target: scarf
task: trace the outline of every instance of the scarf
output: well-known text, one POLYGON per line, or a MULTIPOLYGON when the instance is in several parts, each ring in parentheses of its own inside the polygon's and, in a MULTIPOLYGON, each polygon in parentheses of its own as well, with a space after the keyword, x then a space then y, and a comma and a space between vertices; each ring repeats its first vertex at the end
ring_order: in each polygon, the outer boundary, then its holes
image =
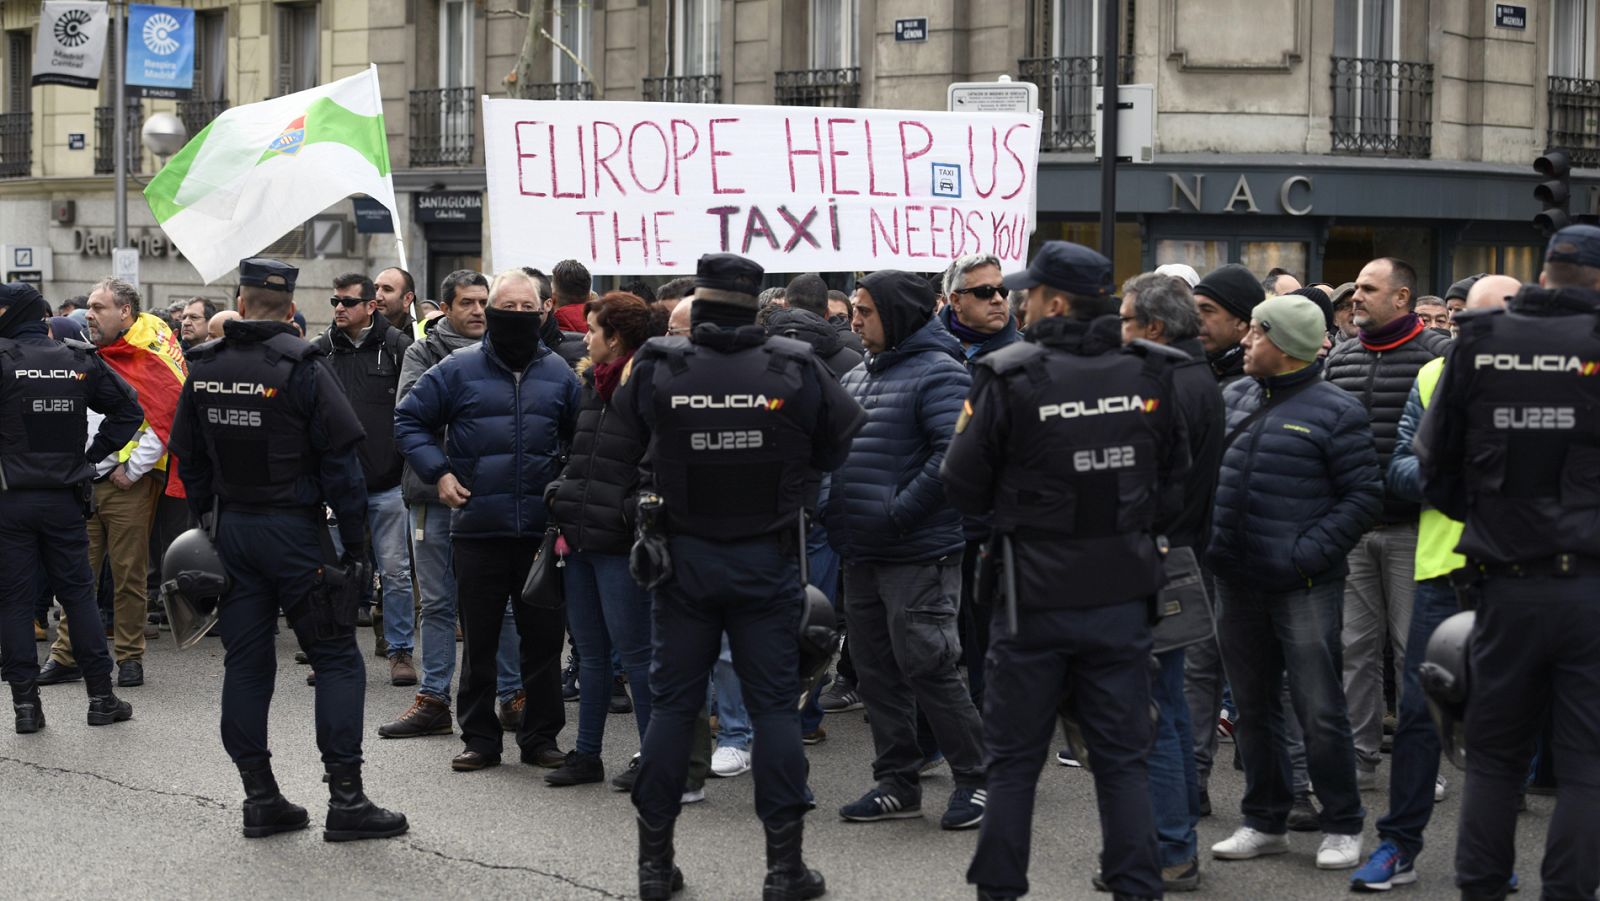
POLYGON ((486 312, 487 338, 494 352, 507 367, 517 372, 524 371, 532 361, 541 343, 540 332, 542 324, 542 314, 529 312, 517 312, 490 307, 486 312))
POLYGON ((994 336, 995 333, 982 333, 968 327, 960 321, 953 308, 946 308, 952 310, 945 323, 949 332, 959 340, 968 345, 981 345, 994 336))
POLYGON ((622 383, 625 370, 633 355, 631 350, 629 353, 602 364, 596 364, 593 369, 595 389, 603 401, 609 403, 615 391, 622 383))
POLYGON ((1372 331, 1360 330, 1359 337, 1362 344, 1369 351, 1382 352, 1394 349, 1410 341, 1426 328, 1415 313, 1407 313, 1372 331))

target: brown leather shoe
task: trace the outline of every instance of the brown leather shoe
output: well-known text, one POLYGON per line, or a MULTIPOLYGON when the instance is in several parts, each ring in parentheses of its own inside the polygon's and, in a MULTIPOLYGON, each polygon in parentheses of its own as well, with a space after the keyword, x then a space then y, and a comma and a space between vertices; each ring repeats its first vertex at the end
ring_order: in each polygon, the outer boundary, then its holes
POLYGON ((380 738, 402 738, 453 733, 451 713, 447 702, 419 693, 411 706, 394 721, 381 725, 377 731, 380 738))
POLYGON ((548 769, 558 769, 563 765, 566 759, 566 754, 554 746, 549 746, 537 751, 530 752, 526 750, 522 751, 521 756, 522 763, 548 769))
POLYGON ((410 653, 401 652, 389 657, 391 684, 395 686, 412 686, 417 684, 418 675, 410 653))
POLYGON ((499 765, 501 761, 500 755, 490 755, 471 749, 467 749, 452 759, 451 764, 453 770, 460 772, 476 771, 499 765))
POLYGON ((501 702, 498 706, 498 716, 503 732, 515 732, 520 727, 526 702, 526 696, 524 690, 518 690, 513 698, 508 702, 501 702))

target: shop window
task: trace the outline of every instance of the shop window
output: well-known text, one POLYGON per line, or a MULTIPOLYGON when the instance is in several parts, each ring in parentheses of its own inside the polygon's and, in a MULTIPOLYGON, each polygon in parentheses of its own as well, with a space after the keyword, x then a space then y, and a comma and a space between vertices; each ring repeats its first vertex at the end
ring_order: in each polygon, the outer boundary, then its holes
POLYGON ((1304 284, 1308 276, 1308 246, 1303 242, 1267 241, 1240 241, 1239 261, 1259 277, 1265 278, 1266 274, 1275 268, 1286 270, 1304 284))
POLYGON ((1181 263, 1189 265, 1202 275, 1230 262, 1230 248, 1228 240, 1182 239, 1164 239, 1156 243, 1156 266, 1172 263, 1181 263))
POLYGON ((1323 257, 1323 281, 1334 285, 1354 281, 1365 264, 1378 257, 1397 257, 1410 263, 1418 273, 1419 293, 1441 293, 1448 283, 1436 292, 1433 265, 1435 254, 1435 232, 1431 225, 1404 226, 1337 225, 1329 229, 1323 257))
MULTIPOLYGON (((1117 222, 1115 229, 1115 244, 1113 265, 1116 288, 1120 291, 1122 282, 1143 272, 1142 233, 1136 222, 1117 222)), ((1028 257, 1031 258, 1046 240, 1064 240, 1099 250, 1101 244, 1099 223, 1043 220, 1031 238, 1028 257)))
POLYGON ((1454 250, 1452 264, 1452 281, 1483 273, 1505 274, 1526 283, 1535 283, 1542 268, 1543 248, 1535 245, 1512 244, 1508 245, 1459 245, 1454 250))

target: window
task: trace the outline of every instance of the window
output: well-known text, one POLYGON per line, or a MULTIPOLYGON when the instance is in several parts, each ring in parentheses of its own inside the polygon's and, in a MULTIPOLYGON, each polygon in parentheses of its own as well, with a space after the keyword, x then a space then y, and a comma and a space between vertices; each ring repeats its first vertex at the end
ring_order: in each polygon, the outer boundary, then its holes
POLYGON ((675 0, 674 21, 673 74, 678 76, 718 75, 719 60, 721 0, 675 0))
POLYGON ((1399 58, 1399 29, 1401 0, 1337 0, 1335 7, 1334 56, 1367 59, 1394 60, 1399 58))
POLYGON ((859 18, 858 0, 812 0, 811 43, 810 54, 812 69, 836 69, 857 67, 858 63, 858 48, 857 37, 859 18))
POLYGON ((591 32, 590 8, 592 0, 562 0, 553 5, 554 26, 553 31, 561 46, 552 47, 552 81, 556 83, 570 83, 589 80, 584 68, 589 63, 589 36, 591 32))
POLYGON ((192 100, 213 102, 227 100, 227 47, 226 10, 196 12, 195 82, 192 100))
POLYGON ((1592 78, 1594 73, 1593 58, 1595 15, 1595 0, 1552 0, 1551 13, 1550 66, 1549 74, 1553 76, 1582 79, 1592 78))
POLYGON ((468 0, 443 0, 439 6, 440 16, 439 31, 441 43, 439 57, 440 63, 439 88, 469 88, 474 85, 472 40, 473 6, 468 0))
POLYGON ((1051 57, 1087 57, 1097 55, 1101 28, 1099 17, 1101 3, 1096 0, 1052 0, 1050 12, 1052 16, 1051 39, 1051 57))
POLYGON ((309 89, 319 84, 319 44, 318 11, 316 4, 280 5, 277 9, 277 87, 280 95, 309 89))
POLYGON ((26 31, 12 31, 7 34, 6 52, 8 56, 5 111, 11 113, 27 113, 31 111, 31 82, 32 52, 30 34, 26 31))

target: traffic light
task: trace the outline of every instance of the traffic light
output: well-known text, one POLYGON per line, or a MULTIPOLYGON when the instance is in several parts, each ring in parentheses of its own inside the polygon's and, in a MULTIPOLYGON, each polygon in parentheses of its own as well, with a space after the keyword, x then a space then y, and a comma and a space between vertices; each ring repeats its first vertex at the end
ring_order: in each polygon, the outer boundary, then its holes
POLYGON ((1570 161, 1566 150, 1551 149, 1534 161, 1534 169, 1546 180, 1539 182, 1534 191, 1534 196, 1543 206, 1542 211, 1534 217, 1533 224, 1547 237, 1570 223, 1570 161))

